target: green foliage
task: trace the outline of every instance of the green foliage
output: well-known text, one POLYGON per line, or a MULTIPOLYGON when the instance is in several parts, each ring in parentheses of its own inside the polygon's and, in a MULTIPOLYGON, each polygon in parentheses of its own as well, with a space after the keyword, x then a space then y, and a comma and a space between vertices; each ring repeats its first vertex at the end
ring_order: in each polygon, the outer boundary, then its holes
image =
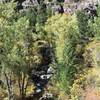
POLYGON ((85 64, 87 64, 87 66, 90 65, 90 67, 99 67, 100 65, 100 57, 99 59, 100 55, 100 49, 99 44, 100 46, 100 41, 98 40, 94 40, 94 41, 89 43, 86 47, 84 56, 86 61, 85 64))
POLYGON ((41 0, 39 5, 37 9, 38 9, 38 11, 37 15, 38 13, 37 18, 37 23, 42 24, 40 25, 44 25, 44 24, 46 20, 46 5, 44 4, 44 0, 41 0))
POLYGON ((100 38, 100 29, 99 31, 100 23, 100 5, 99 5, 97 10, 98 16, 99 17, 95 17, 94 20, 95 21, 89 21, 88 24, 90 28, 89 31, 90 31, 92 36, 96 39, 99 40, 100 38))
MULTIPOLYGON (((98 18, 94 18, 94 22, 88 19, 89 18, 85 15, 84 11, 78 11, 75 15, 57 14, 53 16, 51 16, 52 14, 51 9, 47 8, 43 0, 39 1, 39 5, 32 7, 27 8, 27 10, 17 12, 15 10, 16 5, 17 4, 12 1, 7 3, 1 3, 0 1, 0 79, 5 80, 9 83, 9 81, 13 80, 13 79, 17 81, 17 84, 15 81, 15 85, 14 89, 17 85, 16 91, 18 88, 18 82, 20 85, 19 84, 20 91, 20 95, 26 96, 25 95, 25 87, 27 86, 28 76, 32 73, 29 73, 31 68, 32 69, 39 67, 45 63, 49 62, 49 58, 52 59, 51 55, 47 57, 43 58, 44 54, 40 54, 41 48, 45 49, 45 45, 47 47, 54 47, 53 50, 57 65, 56 81, 54 80, 52 81, 56 83, 60 90, 63 90, 63 95, 66 91, 71 96, 71 100, 80 100, 81 93, 83 92, 84 84, 87 86, 87 83, 90 84, 94 81, 96 80, 97 84, 100 82, 96 77, 97 75, 99 78, 98 74, 93 74, 99 71, 93 71, 93 73, 88 72, 90 73, 83 74, 85 67, 91 67, 86 64, 89 63, 93 63, 92 68, 94 64, 96 67, 100 65, 99 53, 100 47, 99 49, 100 29, 99 31, 100 25, 100 19, 99 15, 98 18), (98 39, 98 41, 90 43, 91 44, 87 45, 93 38, 94 40, 98 39), (94 80, 92 79, 91 75, 93 75, 94 80), (91 83, 91 78, 93 81, 91 83), (5 78, 3 77, 1 76, 5 76, 5 78), (89 82, 87 81, 89 78, 89 82), (84 47, 87 46, 87 48, 84 47), (92 58, 89 57, 92 56, 92 58)), ((8 94, 12 93, 12 92, 8 87, 8 94)), ((8 85, 9 88, 10 85, 10 89, 12 84, 8 85)), ((55 67, 55 64, 52 64, 53 67, 55 67)), ((7 87, 7 82, 6 84, 6 89, 7 87)), ((98 8, 98 12, 99 10, 100 8, 98 8)))
MULTIPOLYGON (((2 76, 0 72, 0 78, 3 82, 7 82, 5 84, 8 94, 8 98, 11 100, 13 96, 11 95, 16 92, 12 90, 12 86, 14 89, 15 87, 17 92, 18 90, 21 97, 22 95, 22 97, 26 95, 26 91, 28 82, 28 76, 32 73, 28 73, 32 70, 43 63, 45 63, 43 57, 41 56, 45 54, 40 54, 40 51, 42 47, 49 46, 49 43, 44 40, 43 42, 42 40, 46 36, 42 36, 44 30, 42 25, 44 25, 44 22, 38 21, 37 20, 37 16, 36 19, 33 19, 34 23, 34 25, 31 23, 33 23, 31 18, 28 17, 30 17, 36 16, 32 13, 32 14, 29 12, 26 12, 32 15, 30 16, 28 16, 21 12, 17 12, 15 11, 16 3, 13 3, 12 1, 7 3, 2 3, 0 2, 0 41, 0 67, 2 72, 2 76), (33 26, 35 29, 38 33, 39 34, 32 33, 33 26), (14 83, 12 82, 13 80, 17 82, 14 83)), ((41 15, 42 16, 38 15, 38 17, 42 17, 45 18, 41 15)), ((50 58, 47 59, 45 56, 46 61, 50 58)), ((42 7, 41 10, 43 10, 42 7)), ((36 14, 35 11, 34 13, 36 14)), ((41 13, 43 13, 42 11, 41 13)), ((40 9, 39 10, 40 12, 40 9)))
MULTIPOLYGON (((15 4, 11 2, 10 4, 9 2, 7 6, 7 4, 3 4, 1 3, 0 21, 1 22, 0 25, 0 41, 2 44, 2 52, 0 53, 1 61, 0 61, 3 67, 4 65, 5 69, 6 67, 9 68, 15 69, 14 67, 20 62, 19 66, 22 66, 20 64, 21 64, 23 64, 26 62, 23 62, 23 57, 24 53, 26 50, 24 42, 25 42, 25 34, 27 34, 27 30, 29 26, 29 24, 28 20, 24 17, 17 19, 19 20, 14 19, 13 15, 14 16, 15 16, 14 13, 15 15, 14 7, 11 5, 15 4), (10 13, 7 13, 8 12, 10 13)), ((17 70, 17 65, 16 68, 17 70)))
POLYGON ((0 2, 0 66, 2 74, 1 73, 0 79, 4 82, 4 86, 5 84, 8 91, 8 96, 10 100, 11 100, 13 96, 12 97, 14 90, 13 92, 12 87, 15 88, 17 85, 17 89, 19 88, 20 92, 20 95, 25 96, 25 92, 26 86, 25 84, 28 82, 25 82, 27 78, 27 75, 29 71, 29 66, 30 68, 31 63, 33 63, 33 59, 35 59, 36 58, 32 57, 33 53, 30 53, 35 49, 33 43, 35 36, 32 35, 34 35, 29 29, 29 20, 24 16, 21 17, 19 12, 14 11, 16 4, 12 2, 6 3, 4 3, 4 4, 0 2), (18 84, 14 83, 14 84, 12 84, 12 80, 14 80, 20 84, 20 85, 18 88, 18 84), (16 86, 14 87, 13 87, 14 85, 16 86))
POLYGON ((86 90, 93 88, 93 87, 97 87, 97 88, 94 88, 94 92, 95 90, 97 91, 98 85, 99 80, 98 75, 99 69, 97 67, 99 64, 99 59, 97 62, 97 60, 99 56, 99 33, 100 35, 99 28, 99 16, 98 18, 94 18, 94 22, 88 19, 87 18, 84 14, 84 12, 82 13, 83 12, 78 12, 77 16, 78 20, 78 25, 81 38, 80 40, 81 44, 82 46, 83 44, 83 50, 81 53, 81 56, 84 52, 84 60, 87 60, 84 62, 84 66, 89 67, 96 67, 91 69, 87 68, 85 68, 82 70, 86 69, 85 74, 83 70, 80 75, 79 73, 76 80, 74 80, 73 88, 72 86, 70 93, 71 91, 71 100, 78 100, 85 99, 84 93, 86 95, 88 95, 88 91, 86 90), (88 40, 86 43, 86 36, 88 40), (94 41, 90 43, 89 42, 91 41, 94 41), (89 43, 89 44, 88 46, 87 43, 89 43), (96 40, 97 38, 98 40, 98 41, 96 40), (85 47, 86 45, 86 48, 84 48, 85 47))
MULTIPOLYGON (((79 12, 81 11, 77 12, 77 15, 71 15, 73 16, 67 15, 61 15, 59 14, 52 17, 48 19, 47 23, 46 21, 45 29, 47 33, 47 37, 52 41, 55 43, 55 52, 58 64, 58 79, 60 87, 65 91, 70 92, 70 86, 73 84, 75 77, 76 74, 80 73, 83 67, 82 63, 84 63, 83 53, 84 53, 85 46, 89 41, 88 39, 92 37, 93 35, 93 31, 89 25, 89 21, 87 17, 83 11, 79 12), (85 40, 86 38, 87 40, 87 41, 85 40)), ((91 20, 90 21, 92 24, 91 20)))
MULTIPOLYGON (((71 92, 71 100, 79 100, 83 98, 83 99, 85 99, 83 95, 84 94, 83 88, 85 88, 86 82, 88 81, 86 80, 87 72, 84 72, 84 74, 80 74, 79 77, 76 80, 75 79, 71 89, 70 91, 71 92)), ((89 72, 89 71, 88 71, 89 72)))
POLYGON ((67 15, 69 16, 63 15, 59 15, 61 14, 53 16, 49 19, 48 20, 46 24, 45 29, 48 33, 48 38, 51 37, 53 37, 50 39, 53 39, 55 41, 56 51, 55 51, 58 63, 58 76, 60 87, 64 90, 68 92, 69 90, 70 84, 71 86, 73 79, 74 81, 74 76, 77 72, 77 67, 79 66, 76 66, 77 62, 76 55, 77 57, 76 51, 76 47, 79 42, 80 36, 79 31, 78 24, 76 16, 72 15, 74 16, 67 15))
POLYGON ((47 32, 47 37, 49 41, 55 43, 56 47, 56 51, 55 52, 57 56, 57 58, 59 62, 63 61, 63 53, 65 38, 66 33, 67 35, 67 24, 69 21, 70 20, 71 20, 70 16, 62 15, 58 14, 58 15, 53 16, 47 20, 45 27, 45 31, 47 32))
POLYGON ((87 37, 92 35, 92 33, 91 33, 89 28, 88 21, 89 20, 87 16, 86 16, 84 11, 78 11, 77 14, 78 25, 80 34, 82 38, 87 37))
POLYGON ((69 84, 68 89, 69 91, 70 86, 73 82, 75 75, 76 74, 78 70, 77 70, 79 66, 77 65, 79 61, 78 60, 80 59, 77 59, 77 55, 78 55, 76 51, 77 44, 79 43, 80 36, 78 27, 77 22, 77 20, 75 16, 72 16, 72 20, 68 23, 68 29, 66 30, 68 30, 65 41, 64 51, 63 55, 65 56, 63 56, 64 60, 64 64, 62 65, 66 68, 63 70, 66 70, 66 74, 65 72, 66 78, 69 84))
POLYGON ((29 19, 30 25, 30 27, 33 31, 38 33, 37 29, 36 31, 37 25, 38 23, 39 29, 39 33, 40 31, 42 26, 44 26, 46 21, 49 16, 48 14, 50 13, 48 11, 51 9, 48 10, 46 7, 46 3, 45 5, 44 0, 40 0, 42 1, 38 1, 38 4, 34 5, 33 6, 28 8, 22 12, 22 17, 24 15, 25 16, 29 19))
POLYGON ((94 23, 89 22, 91 23, 89 23, 90 27, 92 30, 93 34, 96 40, 97 38, 99 41, 100 37, 100 29, 99 31, 100 23, 100 17, 98 17, 94 19, 94 23))
POLYGON ((99 87, 100 82, 99 75, 100 69, 96 68, 91 68, 93 69, 85 69, 87 70, 83 71, 83 74, 79 74, 76 80, 74 80, 74 83, 71 89, 71 100, 79 100, 87 98, 86 97, 87 94, 88 96, 89 92, 92 98, 93 94, 92 92, 91 94, 92 88, 94 92, 95 90, 94 94, 97 93, 98 94, 100 86, 99 87), (88 91, 89 88, 91 91, 88 91))
POLYGON ((32 26, 35 26, 36 22, 37 10, 35 7, 33 8, 29 8, 25 11, 23 12, 23 16, 24 15, 29 19, 30 23, 30 27, 35 28, 32 26))

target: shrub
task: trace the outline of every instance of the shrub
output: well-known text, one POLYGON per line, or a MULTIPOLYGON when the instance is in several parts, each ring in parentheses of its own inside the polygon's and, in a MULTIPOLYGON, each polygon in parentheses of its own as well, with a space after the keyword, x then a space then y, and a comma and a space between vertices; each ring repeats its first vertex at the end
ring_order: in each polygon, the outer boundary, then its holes
POLYGON ((76 55, 77 57, 76 50, 77 45, 79 42, 80 36, 79 32, 77 19, 75 15, 72 16, 68 15, 59 15, 61 14, 53 16, 49 19, 48 20, 46 24, 45 29, 48 34, 48 38, 51 38, 51 42, 53 38, 54 42, 55 40, 55 46, 56 50, 55 52, 58 63, 58 68, 57 66, 58 72, 58 78, 59 84, 62 90, 63 89, 65 91, 69 91, 69 88, 72 83, 73 79, 74 81, 74 77, 75 73, 77 73, 78 66, 75 64, 77 64, 76 55))
MULTIPOLYGON (((79 77, 75 80, 73 85, 71 89, 71 100, 79 100, 83 99, 83 100, 87 98, 89 98, 89 96, 90 94, 93 99, 92 95, 96 95, 95 93, 99 94, 97 93, 99 93, 99 87, 100 89, 99 83, 100 85, 99 72, 100 70, 97 68, 94 68, 90 69, 88 71, 88 69, 84 71, 84 73, 79 75, 79 77), (90 89, 90 93, 89 95, 89 91, 90 89), (94 91, 96 92, 93 92, 94 91)), ((96 99, 100 96, 97 95, 97 96, 98 97, 94 99, 96 99)))

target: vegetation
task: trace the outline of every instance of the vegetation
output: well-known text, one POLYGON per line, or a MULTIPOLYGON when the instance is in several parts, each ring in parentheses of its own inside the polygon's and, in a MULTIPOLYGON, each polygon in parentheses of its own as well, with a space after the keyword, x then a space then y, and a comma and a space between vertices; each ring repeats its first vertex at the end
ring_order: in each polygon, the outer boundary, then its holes
MULTIPOLYGON (((100 82, 99 76, 100 68, 99 70, 100 62, 100 32, 99 28, 100 24, 100 17, 99 10, 100 12, 100 7, 97 8, 98 17, 91 13, 88 17, 84 9, 75 11, 75 13, 65 13, 60 12, 61 8, 57 7, 63 5, 64 1, 60 0, 56 1, 49 0, 46 4, 44 0, 38 1, 34 3, 33 0, 22 8, 18 7, 19 1, 15 2, 14 0, 4 1, 1 0, 0 5, 0 100, 42 100, 39 98, 43 98, 44 94, 48 92, 49 93, 53 94, 52 100, 92 100, 89 96, 94 95, 91 97, 96 99, 100 98, 99 94, 100 82), (58 13, 54 8, 55 6, 58 10, 58 13), (52 8, 52 4, 54 5, 52 8)), ((74 0, 76 3, 80 0, 74 0)))

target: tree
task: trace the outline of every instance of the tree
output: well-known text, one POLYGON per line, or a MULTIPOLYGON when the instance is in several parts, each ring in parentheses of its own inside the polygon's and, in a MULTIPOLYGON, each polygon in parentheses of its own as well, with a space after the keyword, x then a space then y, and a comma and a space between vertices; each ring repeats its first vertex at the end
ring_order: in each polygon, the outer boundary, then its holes
POLYGON ((60 87, 64 89, 64 91, 67 91, 68 93, 70 85, 72 84, 76 73, 77 73, 77 68, 76 64, 78 59, 75 57, 77 56, 76 51, 77 44, 79 43, 80 36, 79 31, 77 19, 75 15, 71 16, 70 15, 66 16, 67 15, 59 15, 61 14, 53 16, 54 17, 49 18, 46 24, 45 29, 48 34, 47 36, 49 39, 50 40, 54 42, 53 44, 55 44, 55 52, 57 60, 57 64, 58 76, 57 75, 59 83, 60 87))
MULTIPOLYGON (((14 78, 15 75, 17 77, 22 77, 18 75, 25 74, 26 74, 27 70, 26 58, 28 49, 27 46, 26 37, 28 32, 29 22, 26 17, 21 17, 17 18, 19 17, 16 15, 21 13, 16 13, 14 9, 15 9, 16 5, 16 3, 13 3, 13 1, 7 3, 2 3, 1 1, 0 6, 0 23, 1 21, 0 26, 0 44, 2 44, 2 46, 0 48, 0 65, 2 69, 2 74, 3 74, 5 78, 4 79, 6 80, 6 84, 8 89, 8 94, 9 100, 13 99, 13 93, 12 84, 13 86, 12 82, 14 78), (14 75, 13 77, 12 74, 14 75)), ((24 84, 25 83, 22 83, 22 89, 24 84)), ((25 94, 20 94, 23 95, 25 94)))

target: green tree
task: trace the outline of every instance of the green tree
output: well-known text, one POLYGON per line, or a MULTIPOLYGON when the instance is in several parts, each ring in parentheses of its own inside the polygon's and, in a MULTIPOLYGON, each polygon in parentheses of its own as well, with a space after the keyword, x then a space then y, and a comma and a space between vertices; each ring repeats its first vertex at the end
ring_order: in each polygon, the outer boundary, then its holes
POLYGON ((6 84, 8 89, 8 94, 9 100, 14 99, 13 96, 12 81, 15 75, 18 79, 22 76, 20 75, 24 75, 23 82, 22 80, 22 85, 20 84, 21 87, 18 88, 21 90, 20 93, 22 96, 26 94, 23 93, 24 89, 24 83, 26 74, 28 71, 27 63, 25 62, 28 60, 26 60, 28 49, 27 43, 28 45, 27 38, 28 30, 29 26, 29 22, 27 18, 25 17, 20 17, 16 16, 19 14, 20 16, 20 13, 15 12, 16 3, 12 3, 14 2, 12 1, 8 3, 1 3, 0 1, 0 44, 2 44, 2 46, 0 46, 0 65, 2 69, 2 74, 5 78, 4 79, 6 80, 6 84))
POLYGON ((58 87, 60 87, 65 91, 69 92, 70 89, 69 89, 73 82, 75 75, 75 73, 76 75, 78 70, 77 66, 78 67, 77 63, 79 62, 77 58, 77 53, 76 48, 79 43, 80 37, 78 25, 77 17, 73 15, 74 16, 67 15, 69 16, 63 15, 59 15, 61 14, 53 16, 49 19, 48 20, 46 24, 45 29, 46 30, 48 34, 47 36, 49 39, 50 40, 54 42, 55 44, 55 49, 56 47, 55 52, 56 56, 58 65, 57 64, 58 68, 57 66, 58 72, 58 76, 57 76, 59 80, 58 79, 60 86, 58 87))

